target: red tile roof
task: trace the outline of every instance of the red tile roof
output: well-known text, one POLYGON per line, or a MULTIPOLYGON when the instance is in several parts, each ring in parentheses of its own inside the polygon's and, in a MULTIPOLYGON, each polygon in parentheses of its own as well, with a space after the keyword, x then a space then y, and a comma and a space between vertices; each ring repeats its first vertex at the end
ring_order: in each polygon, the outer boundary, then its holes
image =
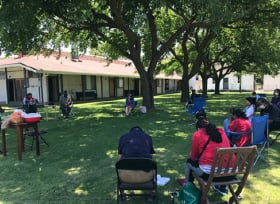
MULTIPOLYGON (((27 69, 31 70, 37 73, 68 74, 90 75, 115 76, 122 77, 139 78, 139 74, 133 64, 133 63, 126 61, 120 61, 120 60, 109 63, 104 59, 106 58, 85 55, 81 56, 77 59, 72 60, 68 55, 64 53, 59 57, 55 54, 48 56, 40 55, 36 55, 23 56, 11 58, 4 58, 0 59, 0 69, 11 67, 23 67, 27 69)), ((181 79, 181 77, 177 75, 171 76, 167 76, 160 74, 155 78, 160 78, 181 79)))

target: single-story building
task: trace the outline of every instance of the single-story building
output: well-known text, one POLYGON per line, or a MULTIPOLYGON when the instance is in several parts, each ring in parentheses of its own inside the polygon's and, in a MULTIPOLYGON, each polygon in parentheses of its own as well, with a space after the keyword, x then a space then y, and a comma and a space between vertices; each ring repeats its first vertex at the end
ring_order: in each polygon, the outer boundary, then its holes
MULTIPOLYGON (((73 99, 78 101, 99 99, 124 97, 128 92, 132 93, 136 96, 141 96, 142 94, 140 77, 132 62, 126 61, 112 61, 110 63, 101 57, 83 55, 78 58, 71 58, 70 53, 55 53, 49 56, 39 55, 29 55, 31 56, 18 55, 14 57, 4 58, 0 59, 0 87, 1 85, 0 100, 0 104, 21 104, 23 98, 29 92, 43 104, 56 103, 61 93, 65 90, 71 95, 73 99)), ((179 91, 179 82, 182 77, 175 73, 171 76, 160 74, 155 76, 155 81, 154 94, 161 94, 179 91)))
POLYGON ((273 76, 271 75, 264 75, 263 82, 263 90, 266 91, 270 91, 272 92, 273 90, 278 88, 279 90, 280 88, 280 75, 273 76))
MULTIPOLYGON (((219 87, 221 91, 239 91, 240 87, 240 82, 241 84, 241 90, 246 91, 253 91, 255 86, 254 74, 243 74, 241 77, 241 81, 236 74, 232 73, 230 73, 230 74, 224 77, 220 82, 219 87)), ((202 90, 202 80, 200 76, 196 77, 193 77, 190 81, 190 87, 196 90, 202 90)), ((214 90, 215 88, 215 84, 216 82, 211 78, 209 78, 207 82, 208 83, 207 86, 208 90, 214 90)))

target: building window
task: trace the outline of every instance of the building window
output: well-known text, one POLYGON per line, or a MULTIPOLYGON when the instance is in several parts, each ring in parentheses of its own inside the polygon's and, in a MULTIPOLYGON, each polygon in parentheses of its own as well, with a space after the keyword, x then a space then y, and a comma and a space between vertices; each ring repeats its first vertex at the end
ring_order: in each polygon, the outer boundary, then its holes
POLYGON ((5 72, 0 72, 0 79, 5 79, 6 77, 6 76, 5 72))
POLYGON ((165 79, 165 90, 169 90, 169 79, 165 79))
POLYGON ((118 88, 123 88, 123 83, 124 85, 123 80, 124 79, 120 78, 119 77, 118 82, 117 84, 118 88))
POLYGON ((86 76, 86 90, 96 90, 96 76, 86 76))
POLYGON ((39 78, 39 74, 37 73, 33 73, 35 72, 28 71, 28 78, 39 78))
POLYGON ((157 84, 157 87, 161 87, 162 85, 162 81, 159 79, 156 80, 157 84))

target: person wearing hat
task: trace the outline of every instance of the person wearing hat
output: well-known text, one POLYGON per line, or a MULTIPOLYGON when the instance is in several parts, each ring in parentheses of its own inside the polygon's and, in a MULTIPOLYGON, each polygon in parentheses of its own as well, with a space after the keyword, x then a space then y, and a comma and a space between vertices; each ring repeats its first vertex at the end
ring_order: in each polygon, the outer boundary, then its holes
POLYGON ((251 121, 252 117, 255 115, 256 107, 256 98, 254 97, 247 97, 246 100, 245 105, 246 105, 244 109, 243 110, 245 113, 247 118, 251 121))

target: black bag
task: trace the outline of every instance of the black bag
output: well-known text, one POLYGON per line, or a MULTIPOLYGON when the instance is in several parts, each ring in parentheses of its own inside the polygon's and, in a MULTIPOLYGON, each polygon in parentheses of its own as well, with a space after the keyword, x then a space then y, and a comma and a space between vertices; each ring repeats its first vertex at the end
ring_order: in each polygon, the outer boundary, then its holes
POLYGON ((190 164, 195 167, 199 167, 199 160, 198 159, 194 160, 192 160, 189 158, 188 160, 187 158, 187 163, 191 163, 190 164))

